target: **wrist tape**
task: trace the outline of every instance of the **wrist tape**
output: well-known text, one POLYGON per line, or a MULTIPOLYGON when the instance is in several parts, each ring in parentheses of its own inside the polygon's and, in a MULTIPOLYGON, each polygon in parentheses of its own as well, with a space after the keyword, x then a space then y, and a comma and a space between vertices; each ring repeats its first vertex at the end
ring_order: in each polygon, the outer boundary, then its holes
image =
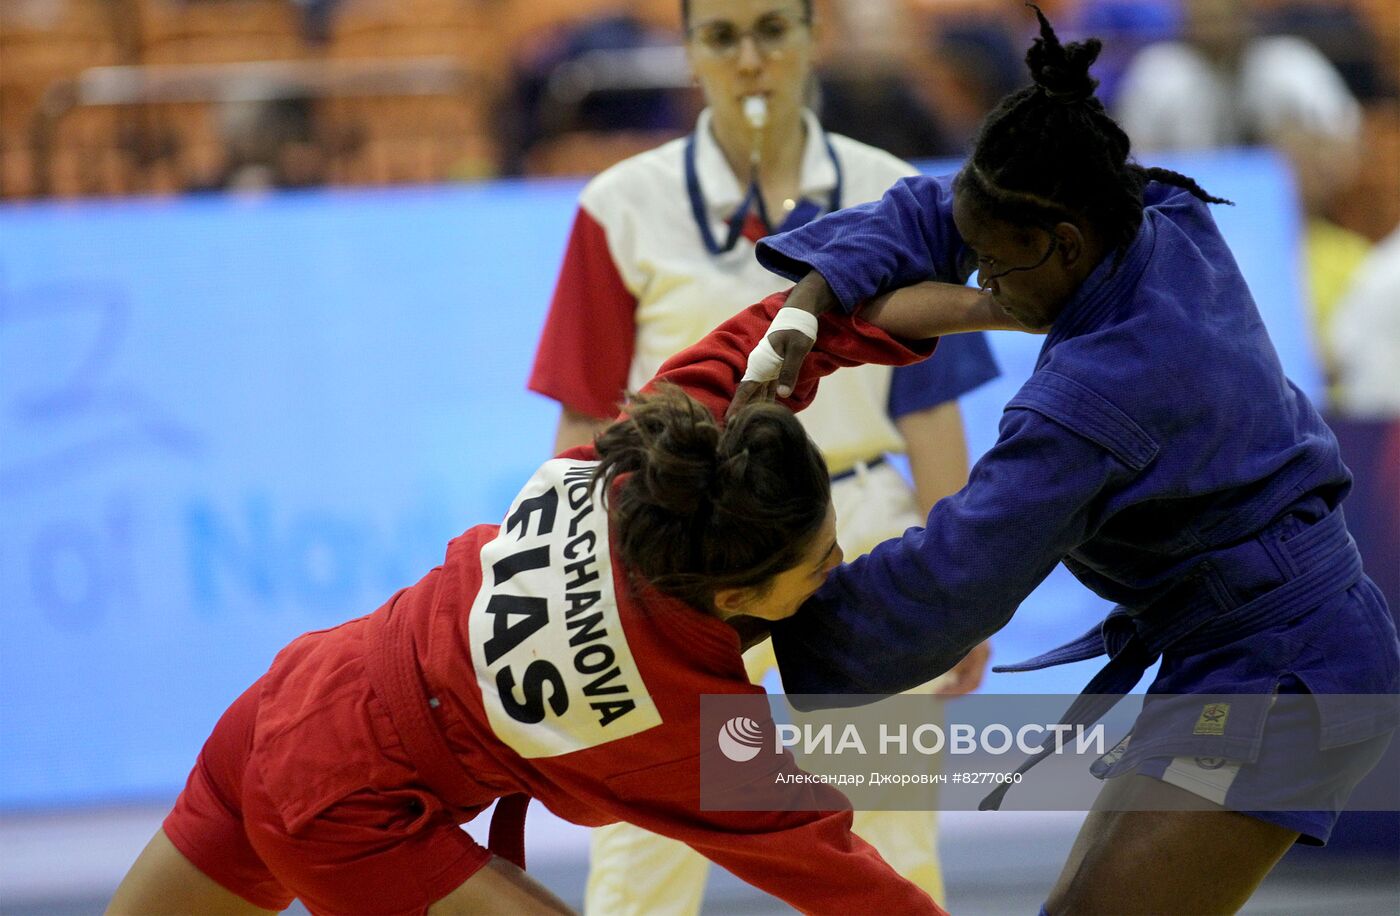
POLYGON ((749 355, 745 373, 740 382, 765 382, 777 379, 783 361, 769 341, 769 337, 778 330, 795 330, 815 342, 818 332, 818 320, 816 316, 803 310, 785 306, 779 310, 764 337, 749 355))

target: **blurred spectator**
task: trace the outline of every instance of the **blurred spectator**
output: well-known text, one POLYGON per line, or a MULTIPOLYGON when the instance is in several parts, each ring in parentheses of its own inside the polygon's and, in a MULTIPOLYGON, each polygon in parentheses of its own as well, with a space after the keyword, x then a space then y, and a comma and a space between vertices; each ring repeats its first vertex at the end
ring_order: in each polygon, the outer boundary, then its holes
POLYGON ((1369 239, 1319 216, 1314 216, 1306 222, 1304 242, 1305 301, 1309 303, 1312 331, 1327 382, 1330 402, 1337 403, 1341 357, 1335 350, 1335 322, 1339 305, 1343 296, 1353 285, 1357 271, 1366 260, 1372 249, 1369 239))
POLYGON ((1004 14, 999 16, 983 15, 965 15, 943 19, 935 27, 931 42, 933 54, 937 59, 942 79, 929 85, 929 91, 937 93, 939 110, 958 154, 966 153, 979 126, 986 115, 1004 96, 1022 87, 1027 79, 1020 36, 1015 33, 1004 14))
POLYGON ((302 38, 310 45, 319 46, 328 44, 331 37, 331 31, 337 9, 343 0, 291 0, 300 10, 302 38))
POLYGON ((1092 72, 1100 82, 1096 95, 1111 109, 1115 105, 1123 75, 1131 62, 1145 46, 1178 38, 1181 31, 1182 10, 1180 0, 1081 0, 1072 11, 1072 19, 1066 33, 1077 39, 1092 36, 1100 38, 1105 44, 1092 72))
POLYGON ((840 48, 839 53, 827 53, 817 71, 819 98, 817 109, 824 124, 830 129, 908 160, 953 155, 962 151, 961 144, 944 129, 936 107, 920 95, 907 65, 911 27, 904 5, 893 0, 842 0, 829 5, 823 28, 828 34, 827 45, 840 48))
POLYGON ((1262 19, 1262 31, 1271 34, 1296 36, 1315 46, 1336 68, 1355 97, 1363 103, 1395 96, 1396 88, 1385 68, 1378 38, 1368 22, 1351 3, 1310 0, 1295 0, 1275 6, 1262 19))
POLYGON ((1115 115, 1139 150, 1205 148, 1257 142, 1278 143, 1284 133, 1301 131, 1336 148, 1355 145, 1361 122, 1359 105, 1334 67, 1312 44, 1293 36, 1256 36, 1250 11, 1244 0, 1186 0, 1182 41, 1158 42, 1140 51, 1124 73, 1115 115))
POLYGON ((1342 77, 1316 47, 1296 36, 1259 36, 1246 0, 1185 0, 1182 41, 1161 42, 1141 50, 1122 79, 1117 116, 1139 154, 1156 150, 1203 148, 1262 143, 1280 150, 1290 161, 1307 221, 1304 241, 1306 289, 1319 352, 1329 379, 1335 378, 1338 363, 1331 349, 1331 318, 1336 302, 1370 247, 1367 239, 1328 220, 1329 207, 1355 178, 1359 162, 1363 111, 1342 77))
POLYGON ((288 98, 258 101, 224 103, 219 112, 219 123, 226 145, 226 165, 216 184, 219 189, 243 191, 312 186, 324 182, 327 165, 327 152, 319 141, 315 128, 313 101, 308 98, 288 98))
POLYGON ((517 58, 501 112, 502 175, 521 175, 530 148, 571 131, 637 131, 674 130, 678 135, 687 128, 687 115, 673 97, 671 90, 662 86, 601 86, 594 89, 580 88, 573 91, 563 83, 568 67, 595 52, 626 52, 674 45, 673 37, 652 28, 630 14, 618 13, 561 27, 529 44, 517 58))
POLYGON ((1370 417, 1400 417, 1400 227, 1398 227, 1376 247, 1356 274, 1351 288, 1337 306, 1333 324, 1333 342, 1338 375, 1337 406, 1345 414, 1370 417))

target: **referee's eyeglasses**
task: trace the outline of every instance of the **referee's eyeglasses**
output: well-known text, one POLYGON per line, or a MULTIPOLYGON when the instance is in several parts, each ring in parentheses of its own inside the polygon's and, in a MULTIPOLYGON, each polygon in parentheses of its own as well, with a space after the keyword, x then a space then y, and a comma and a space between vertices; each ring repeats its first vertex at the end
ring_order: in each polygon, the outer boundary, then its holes
POLYGON ((801 29, 811 23, 805 16, 796 18, 781 12, 772 12, 760 17, 750 29, 740 29, 732 22, 721 20, 708 21, 692 27, 688 31, 689 36, 714 57, 729 58, 737 56, 746 37, 751 38, 759 54, 765 58, 779 55, 792 46, 801 29))

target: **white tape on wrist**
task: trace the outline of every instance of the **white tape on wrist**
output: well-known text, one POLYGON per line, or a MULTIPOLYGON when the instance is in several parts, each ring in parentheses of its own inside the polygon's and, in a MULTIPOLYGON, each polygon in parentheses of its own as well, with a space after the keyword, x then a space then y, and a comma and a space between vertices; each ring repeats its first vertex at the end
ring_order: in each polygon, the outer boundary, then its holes
POLYGON ((746 382, 752 381, 765 382, 777 379, 783 361, 769 341, 770 335, 779 330, 795 330, 815 342, 818 332, 818 318, 807 311, 791 307, 783 307, 777 313, 764 337, 749 355, 745 373, 741 381, 746 382))

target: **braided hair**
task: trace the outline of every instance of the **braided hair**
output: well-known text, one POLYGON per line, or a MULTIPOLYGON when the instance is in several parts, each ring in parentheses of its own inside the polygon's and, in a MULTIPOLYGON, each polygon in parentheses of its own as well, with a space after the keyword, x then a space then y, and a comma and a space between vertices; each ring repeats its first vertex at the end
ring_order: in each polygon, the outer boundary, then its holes
POLYGON ((1153 179, 1180 187, 1206 203, 1231 204, 1228 200, 1212 196, 1189 177, 1168 169, 1143 167, 1129 159, 1130 140, 1094 94, 1099 82, 1088 72, 1103 46, 1097 38, 1062 45, 1040 8, 1029 2, 1039 21, 1040 32, 1025 56, 1034 83, 1005 97, 982 123, 970 159, 957 178, 957 189, 1006 221, 1049 227, 1060 221, 1086 222, 1101 232, 1106 245, 1121 257, 1138 232, 1143 212, 1143 190, 1153 179))
POLYGON ((778 404, 752 404, 737 412, 722 428, 706 408, 674 386, 664 386, 654 393, 636 396, 627 406, 627 417, 606 428, 594 442, 600 461, 593 484, 604 488, 618 551, 627 570, 668 595, 713 612, 715 591, 726 588, 766 587, 772 577, 799 563, 825 519, 830 499, 829 478, 824 460, 793 413, 778 404))

